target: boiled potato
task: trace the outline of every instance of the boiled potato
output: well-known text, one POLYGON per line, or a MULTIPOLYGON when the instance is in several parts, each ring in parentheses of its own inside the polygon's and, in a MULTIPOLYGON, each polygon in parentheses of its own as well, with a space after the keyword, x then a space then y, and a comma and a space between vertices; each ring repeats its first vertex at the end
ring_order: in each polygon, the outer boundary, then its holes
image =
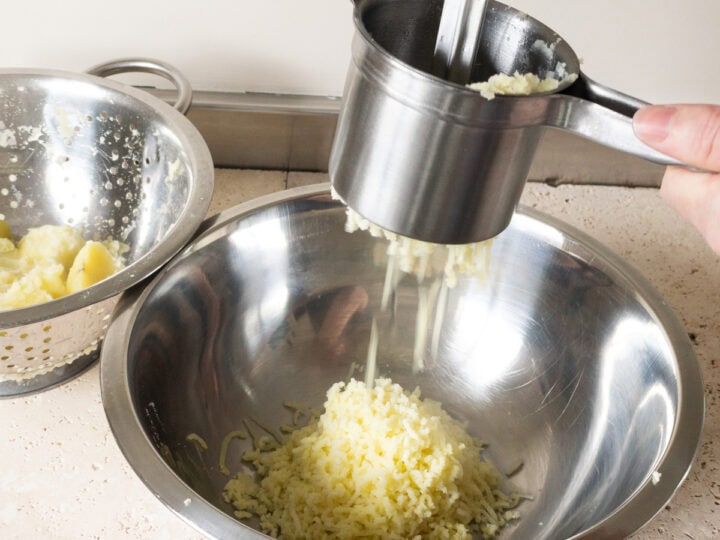
MULTIPOLYGON (((0 297, 0 308, 5 309, 17 308, 49 301, 67 294, 65 283, 66 270, 62 265, 56 263, 47 265, 34 267, 21 276, 15 274, 10 282, 6 284, 7 289, 0 297)), ((0 278, 4 277, 0 271, 0 278)))
POLYGON ((6 239, 10 239, 11 237, 11 229, 8 223, 3 220, 0 220, 0 238, 6 239))
POLYGON ((22 265, 21 257, 12 240, 5 238, 0 238, 0 271, 15 272, 21 269, 22 265))
POLYGON ((0 310, 18 308, 45 302, 86 288, 112 275, 124 266, 123 254, 127 249, 127 245, 111 239, 103 243, 84 240, 79 231, 68 226, 45 225, 32 229, 15 245, 11 239, 11 228, 0 219, 0 310))
POLYGON ((40 287, 38 281, 29 276, 13 281, 10 287, 0 298, 0 309, 13 309, 41 303, 49 301, 53 299, 52 295, 47 291, 40 287))
POLYGON ((68 273, 67 282, 67 292, 71 293, 79 291, 88 287, 112 275, 119 270, 116 261, 104 244, 94 241, 88 241, 80 250, 77 254, 73 263, 68 273))
POLYGON ((32 262, 41 264, 51 261, 61 264, 65 269, 69 269, 78 253, 85 243, 85 241, 78 231, 69 226, 46 225, 30 229, 18 244, 18 249, 22 257, 32 262))

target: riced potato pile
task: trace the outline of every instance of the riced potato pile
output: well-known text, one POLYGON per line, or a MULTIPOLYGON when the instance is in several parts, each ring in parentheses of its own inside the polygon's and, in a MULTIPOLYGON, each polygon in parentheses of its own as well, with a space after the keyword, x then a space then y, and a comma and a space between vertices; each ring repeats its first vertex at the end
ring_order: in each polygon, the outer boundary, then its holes
POLYGON ((419 391, 408 393, 388 379, 377 379, 372 389, 357 380, 333 385, 328 392, 324 412, 316 422, 294 432, 275 450, 269 452, 249 451, 243 458, 253 463, 260 482, 248 474, 240 473, 229 481, 224 491, 225 500, 233 505, 239 518, 258 516, 262 530, 276 538, 374 538, 381 539, 436 538, 469 538, 475 532, 488 539, 510 521, 518 518, 516 507, 519 499, 501 492, 503 477, 491 463, 481 458, 482 444, 467 434, 463 426, 444 412, 438 402, 420 398, 419 391))
POLYGON ((11 238, 11 230, 7 223, 0 221, 0 310, 19 308, 52 300, 84 289, 112 275, 124 267, 123 255, 127 248, 126 244, 111 240, 103 242, 86 241, 77 230, 69 226, 46 225, 31 229, 16 245, 11 238))

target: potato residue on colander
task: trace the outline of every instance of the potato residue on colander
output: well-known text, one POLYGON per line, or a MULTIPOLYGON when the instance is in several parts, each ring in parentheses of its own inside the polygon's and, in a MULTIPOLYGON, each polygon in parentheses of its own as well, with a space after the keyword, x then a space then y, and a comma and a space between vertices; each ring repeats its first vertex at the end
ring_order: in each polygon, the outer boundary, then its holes
POLYGON ((13 242, 9 225, 0 220, 0 310, 15 309, 45 302, 82 290, 114 274, 125 266, 123 255, 128 250, 128 246, 114 239, 101 242, 84 239, 78 230, 66 225, 46 225, 31 229, 17 244, 13 242))

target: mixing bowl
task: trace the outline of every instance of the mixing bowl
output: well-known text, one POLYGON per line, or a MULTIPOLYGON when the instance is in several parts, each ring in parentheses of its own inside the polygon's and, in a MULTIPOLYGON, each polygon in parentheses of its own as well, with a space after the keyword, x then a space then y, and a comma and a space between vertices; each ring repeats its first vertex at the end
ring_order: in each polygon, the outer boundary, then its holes
MULTIPOLYGON (((209 151, 197 130, 181 113, 146 92, 97 76, 46 70, 0 69, 0 218, 9 222, 16 237, 22 237, 29 228, 47 224, 68 225, 81 229, 87 239, 116 239, 128 244, 127 267, 108 279, 81 292, 38 305, 0 313, 0 395, 9 397, 44 389, 70 378, 98 358, 97 350, 119 293, 149 276, 183 247, 206 215, 213 187, 213 169, 209 151)), ((97 74, 131 70, 157 72, 180 85, 178 108, 188 109, 191 92, 183 77, 165 63, 145 59, 115 61, 92 70, 97 74)))
MULTIPOLYGON (((400 282, 389 312, 379 313, 385 271, 384 242, 365 233, 344 233, 344 209, 329 197, 327 184, 288 191, 235 207, 205 223, 197 237, 146 286, 123 295, 108 331, 101 359, 102 397, 111 428, 128 461, 154 494, 194 527, 214 538, 257 538, 261 534, 236 520, 220 495, 228 478, 219 469, 222 440, 246 420, 274 428, 290 422, 285 400, 320 406, 330 385, 347 378, 353 364, 364 366, 373 315, 381 329, 377 373, 440 402, 451 415, 467 423, 469 431, 488 443, 487 455, 502 472, 521 468, 508 482, 533 498, 520 504, 521 520, 502 534, 502 539, 623 538, 645 524, 669 500, 687 473, 699 443, 704 413, 703 390, 698 364, 684 329, 657 293, 629 266, 589 237, 547 216, 522 208, 493 246, 491 270, 485 283, 463 278, 448 294, 446 312, 436 354, 429 342, 424 349, 425 370, 416 374, 412 367, 419 285, 411 275, 400 282), (207 443, 207 450, 197 444, 197 436, 207 443)), ((226 463, 231 472, 242 470, 243 440, 229 445, 226 463)))

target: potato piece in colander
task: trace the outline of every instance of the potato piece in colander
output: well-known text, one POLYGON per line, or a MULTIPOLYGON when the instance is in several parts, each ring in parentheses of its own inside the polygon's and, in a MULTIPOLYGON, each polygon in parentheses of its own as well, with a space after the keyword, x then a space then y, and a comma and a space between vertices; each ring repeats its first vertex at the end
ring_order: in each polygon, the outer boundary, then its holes
POLYGON ((10 239, 11 237, 11 231, 10 227, 8 223, 2 220, 0 220, 0 239, 10 239))
POLYGON ((49 261, 60 263, 66 270, 70 268, 76 256, 85 243, 80 233, 76 230, 69 226, 45 225, 30 230, 18 243, 18 249, 22 257, 36 264, 45 264, 49 261))
POLYGON ((80 291, 112 275, 124 266, 116 255, 115 258, 108 248, 102 243, 94 241, 88 241, 81 249, 76 256, 72 265, 69 270, 67 280, 67 292, 68 294, 80 291))
POLYGON ((47 225, 30 229, 25 237, 21 239, 16 247, 10 239, 11 231, 6 222, 0 220, 0 234, 6 233, 9 238, 0 238, 0 310, 13 309, 46 302, 84 289, 112 275, 124 267, 122 254, 128 249, 125 244, 111 240, 105 242, 85 241, 79 231, 69 226, 47 225))

